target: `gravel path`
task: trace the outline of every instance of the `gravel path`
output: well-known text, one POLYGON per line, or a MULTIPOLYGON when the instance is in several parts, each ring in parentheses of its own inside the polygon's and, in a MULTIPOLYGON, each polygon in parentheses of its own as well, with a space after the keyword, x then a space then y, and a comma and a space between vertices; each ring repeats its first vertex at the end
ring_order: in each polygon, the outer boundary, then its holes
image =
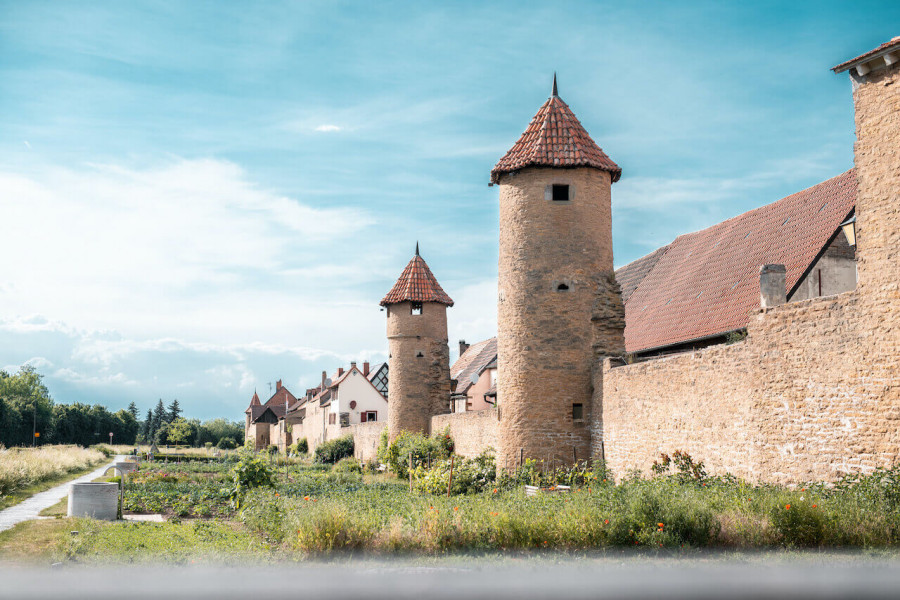
POLYGON ((62 498, 68 495, 69 486, 74 483, 89 482, 103 475, 103 473, 117 461, 123 460, 125 456, 117 456, 114 460, 90 473, 52 488, 46 491, 38 493, 18 504, 0 511, 0 532, 9 529, 21 522, 38 518, 39 512, 54 505, 62 498))

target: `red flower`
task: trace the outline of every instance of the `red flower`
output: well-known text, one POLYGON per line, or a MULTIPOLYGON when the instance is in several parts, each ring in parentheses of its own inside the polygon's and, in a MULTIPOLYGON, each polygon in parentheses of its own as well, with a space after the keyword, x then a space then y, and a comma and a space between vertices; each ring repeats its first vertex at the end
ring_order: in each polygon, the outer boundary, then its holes
POLYGON ((785 507, 786 510, 790 510, 791 506, 791 504, 787 504, 785 507))

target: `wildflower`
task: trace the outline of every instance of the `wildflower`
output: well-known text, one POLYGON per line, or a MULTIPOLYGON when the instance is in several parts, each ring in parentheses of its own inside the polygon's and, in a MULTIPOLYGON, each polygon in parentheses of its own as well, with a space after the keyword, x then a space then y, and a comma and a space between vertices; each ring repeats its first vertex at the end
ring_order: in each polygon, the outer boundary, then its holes
POLYGON ((663 529, 664 527, 664 523, 661 523, 661 522, 657 524, 660 529, 663 529))
POLYGON ((499 513, 497 512, 491 512, 491 515, 494 516, 498 516, 499 513))
POLYGON ((496 488, 494 488, 492 492, 493 494, 497 494, 498 493, 498 489, 496 488))
POLYGON ((280 494, 276 492, 274 495, 277 497, 281 496, 280 495, 280 494))
POLYGON ((786 510, 790 510, 791 506, 790 504, 787 504, 785 507, 786 510))
POLYGON ((454 507, 454 511, 458 511, 458 507, 454 507))
POLYGON ((806 488, 802 488, 801 491, 801 492, 805 492, 806 490, 806 488))
POLYGON ((812 507, 813 508, 817 508, 817 504, 813 504, 812 507))
POLYGON ((609 523, 609 519, 605 519, 604 521, 605 522, 603 523, 608 525, 609 523))
POLYGON ((310 499, 310 497, 309 496, 305 496, 304 499, 305 501, 309 501, 310 499))

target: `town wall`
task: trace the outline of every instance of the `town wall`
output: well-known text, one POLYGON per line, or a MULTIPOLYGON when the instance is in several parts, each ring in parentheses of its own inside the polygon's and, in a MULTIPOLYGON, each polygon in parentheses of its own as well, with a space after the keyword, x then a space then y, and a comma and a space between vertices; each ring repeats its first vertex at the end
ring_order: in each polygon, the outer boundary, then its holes
POLYGON ((496 449, 498 441, 498 408, 492 408, 484 410, 433 416, 431 422, 431 431, 438 435, 448 427, 455 446, 455 454, 471 458, 476 456, 489 447, 496 449))
POLYGON ((376 458, 378 445, 380 441, 381 435, 387 425, 387 421, 377 421, 373 422, 361 423, 352 425, 348 428, 343 428, 354 437, 354 454, 357 460, 368 462, 374 461, 376 458))
POLYGON ((856 166, 859 189, 857 204, 859 283, 855 291, 782 305, 752 315, 744 342, 615 368, 608 360, 603 369, 602 440, 607 463, 619 476, 635 468, 646 472, 660 452, 684 451, 705 462, 712 473, 730 473, 753 480, 793 483, 814 480, 833 480, 846 473, 891 466, 900 462, 900 267, 900 89, 900 68, 895 66, 856 80, 854 94, 857 127, 856 166))

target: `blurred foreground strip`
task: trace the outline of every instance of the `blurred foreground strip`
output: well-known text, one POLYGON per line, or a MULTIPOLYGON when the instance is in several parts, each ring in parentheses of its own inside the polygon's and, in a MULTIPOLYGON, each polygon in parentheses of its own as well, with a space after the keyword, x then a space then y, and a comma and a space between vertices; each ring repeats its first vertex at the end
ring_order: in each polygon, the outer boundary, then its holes
POLYGON ((216 600, 258 598, 269 600, 298 597, 298 586, 304 597, 319 600, 346 598, 370 600, 408 598, 423 600, 489 598, 493 599, 584 598, 896 598, 900 576, 896 560, 877 562, 858 556, 808 557, 795 562, 790 555, 746 557, 750 564, 738 564, 730 560, 711 558, 716 564, 691 558, 673 559, 647 557, 579 559, 559 555, 551 561, 544 558, 503 559, 504 565, 483 564, 479 557, 422 560, 427 566, 405 562, 344 562, 339 566, 224 567, 220 568, 154 567, 82 568, 74 566, 46 570, 28 569, 0 569, 0 599, 82 598, 86 600, 184 598, 216 600), (572 567, 560 566, 559 560, 579 563, 572 567), (508 566, 521 559, 521 566, 508 566))

